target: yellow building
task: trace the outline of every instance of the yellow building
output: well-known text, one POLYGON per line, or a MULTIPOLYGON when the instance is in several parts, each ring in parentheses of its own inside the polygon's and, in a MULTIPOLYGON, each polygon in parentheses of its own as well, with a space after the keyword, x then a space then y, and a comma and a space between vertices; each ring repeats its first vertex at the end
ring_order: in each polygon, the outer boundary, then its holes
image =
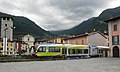
MULTIPOLYGON (((9 55, 13 54, 14 50, 13 46, 13 42, 12 41, 8 41, 7 44, 7 54, 9 55)), ((3 41, 1 37, 0 40, 0 53, 3 53, 3 41)))

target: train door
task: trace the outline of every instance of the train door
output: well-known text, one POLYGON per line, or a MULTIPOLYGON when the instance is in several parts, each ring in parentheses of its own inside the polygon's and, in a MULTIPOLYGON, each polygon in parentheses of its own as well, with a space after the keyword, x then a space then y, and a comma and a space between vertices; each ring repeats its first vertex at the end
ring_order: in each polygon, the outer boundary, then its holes
POLYGON ((63 55, 67 54, 67 48, 62 48, 62 53, 63 55))

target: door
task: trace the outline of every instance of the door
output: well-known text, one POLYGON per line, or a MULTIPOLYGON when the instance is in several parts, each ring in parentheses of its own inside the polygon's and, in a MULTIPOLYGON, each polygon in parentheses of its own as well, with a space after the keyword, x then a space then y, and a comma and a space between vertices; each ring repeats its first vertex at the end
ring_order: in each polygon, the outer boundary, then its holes
POLYGON ((63 55, 67 54, 67 49, 66 48, 62 48, 62 53, 63 55))
POLYGON ((119 57, 119 49, 116 45, 114 48, 113 46, 113 57, 119 57))

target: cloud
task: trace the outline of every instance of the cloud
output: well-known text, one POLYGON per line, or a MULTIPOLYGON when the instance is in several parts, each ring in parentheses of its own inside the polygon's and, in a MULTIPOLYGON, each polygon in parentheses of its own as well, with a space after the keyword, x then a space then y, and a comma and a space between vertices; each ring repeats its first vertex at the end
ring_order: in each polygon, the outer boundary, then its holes
POLYGON ((96 12, 101 10, 108 6, 111 1, 109 0, 0 0, 0 11, 11 14, 15 15, 24 16, 30 19, 35 22, 35 23, 41 27, 46 30, 61 30, 71 28, 77 25, 84 20, 85 20, 94 16, 98 15, 99 12, 96 12))

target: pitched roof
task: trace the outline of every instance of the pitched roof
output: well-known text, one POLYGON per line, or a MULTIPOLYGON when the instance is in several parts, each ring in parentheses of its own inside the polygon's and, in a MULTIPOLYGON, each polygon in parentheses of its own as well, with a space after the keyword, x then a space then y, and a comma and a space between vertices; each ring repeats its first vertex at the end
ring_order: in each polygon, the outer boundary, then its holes
POLYGON ((98 33, 107 39, 107 38, 102 32, 98 31, 94 32, 88 33, 87 34, 83 34, 76 36, 68 38, 65 38, 64 40, 77 38, 82 37, 93 35, 98 33))

